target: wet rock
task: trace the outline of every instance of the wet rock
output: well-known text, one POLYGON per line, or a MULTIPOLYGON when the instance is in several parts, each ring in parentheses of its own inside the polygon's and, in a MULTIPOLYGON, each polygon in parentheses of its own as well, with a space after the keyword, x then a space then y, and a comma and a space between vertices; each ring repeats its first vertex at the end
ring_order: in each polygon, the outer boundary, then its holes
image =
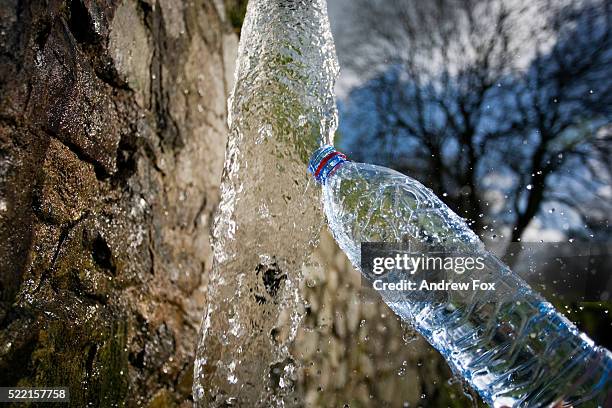
POLYGON ((168 0, 159 0, 158 3, 162 9, 162 13, 164 17, 164 26, 167 33, 171 38, 177 38, 185 34, 186 27, 184 17, 184 6, 182 2, 176 2, 168 0))
POLYGON ((91 164, 79 160, 78 156, 56 139, 51 138, 42 167, 43 172, 40 192, 36 200, 37 209, 42 217, 57 225, 74 222, 81 218, 86 210, 94 207, 94 199, 97 188, 97 182, 94 170, 91 164))
POLYGON ((82 0, 20 3, 8 0, 0 8, 0 231, 0 380, 3 385, 44 386, 60 384, 70 387, 73 406, 190 406, 193 363, 197 332, 205 301, 207 275, 211 262, 209 234, 212 215, 218 203, 218 189, 226 137, 226 66, 232 65, 232 28, 221 21, 210 0, 199 0, 193 3, 166 1, 163 8, 156 2, 82 0), (207 21, 206 34, 198 29, 200 21, 207 21))
MULTIPOLYGON (((34 232, 33 224, 35 218, 32 206, 34 195, 32 182, 38 179, 47 139, 41 137, 40 133, 17 128, 13 125, 0 121, 0 274, 0 305, 5 305, 9 308, 18 292, 23 278, 25 266, 27 261, 31 238, 34 232), (29 143, 24 143, 24 139, 29 139, 29 143)), ((44 242, 45 247, 53 248, 54 242, 44 242)), ((0 94, 5 95, 1 88, 0 94)), ((50 259, 48 255, 44 258, 50 259)))
POLYGON ((26 114, 29 121, 55 136, 68 146, 83 160, 88 161, 97 166, 101 175, 112 174, 116 169, 117 148, 120 140, 118 117, 112 98, 112 89, 95 75, 90 62, 84 54, 64 21, 60 19, 48 23, 33 41, 31 75, 32 89, 26 114))
POLYGON ((151 44, 152 40, 145 26, 143 11, 139 10, 137 2, 132 0, 123 0, 116 10, 111 24, 108 48, 115 68, 122 81, 135 92, 136 98, 140 106, 147 107, 149 103, 151 81, 150 68, 153 50, 151 44))
POLYGON ((109 25, 112 20, 115 9, 114 4, 116 0, 108 2, 96 2, 92 0, 75 0, 70 2, 70 16, 69 23, 72 32, 77 40, 83 42, 96 43, 105 40, 108 35, 109 25))

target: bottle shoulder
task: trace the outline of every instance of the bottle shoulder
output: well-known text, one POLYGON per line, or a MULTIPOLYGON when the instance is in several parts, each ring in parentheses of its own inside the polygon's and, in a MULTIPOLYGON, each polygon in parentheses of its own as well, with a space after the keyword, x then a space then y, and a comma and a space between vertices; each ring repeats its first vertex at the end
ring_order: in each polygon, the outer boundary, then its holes
POLYGON ((365 197, 389 194, 394 194, 397 199, 409 198, 411 207, 415 205, 421 208, 437 208, 442 203, 431 190, 416 180, 397 171, 377 165, 354 162, 346 162, 336 168, 329 178, 326 184, 326 189, 341 196, 348 195, 365 197))
POLYGON ((362 242, 393 242, 418 241, 433 245, 468 244, 474 249, 482 246, 480 240, 469 228, 463 219, 458 216, 450 209, 428 188, 416 180, 391 169, 375 165, 351 162, 341 164, 328 179, 324 187, 324 198, 325 210, 332 226, 355 243, 362 242))

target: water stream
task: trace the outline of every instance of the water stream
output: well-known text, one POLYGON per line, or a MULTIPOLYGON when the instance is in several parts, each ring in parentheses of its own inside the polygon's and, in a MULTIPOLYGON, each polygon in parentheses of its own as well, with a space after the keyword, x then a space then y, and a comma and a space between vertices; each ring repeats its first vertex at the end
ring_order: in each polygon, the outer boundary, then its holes
POLYGON ((321 144, 331 143, 337 124, 337 115, 333 92, 338 67, 324 0, 250 0, 240 42, 234 89, 229 100, 229 123, 230 129, 221 188, 221 201, 213 232, 214 263, 208 287, 207 300, 195 362, 193 392, 196 406, 285 406, 294 402, 294 385, 297 367, 288 350, 300 320, 301 301, 299 291, 302 266, 312 251, 322 224, 319 190, 307 175, 306 166, 311 152, 321 144))

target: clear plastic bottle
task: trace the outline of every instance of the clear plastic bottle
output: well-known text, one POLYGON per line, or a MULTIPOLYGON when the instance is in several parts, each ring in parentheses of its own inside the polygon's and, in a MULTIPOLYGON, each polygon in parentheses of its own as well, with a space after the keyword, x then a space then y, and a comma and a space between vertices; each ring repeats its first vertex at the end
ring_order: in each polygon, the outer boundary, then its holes
MULTIPOLYGON (((337 242, 355 267, 360 269, 362 242, 403 242, 422 247, 437 246, 449 251, 476 254, 484 259, 485 268, 479 271, 477 277, 496 284, 495 291, 450 291, 446 292, 416 291, 398 296, 389 291, 379 292, 393 311, 419 331, 447 360, 453 371, 461 376, 493 407, 612 407, 612 355, 607 349, 599 347, 497 258, 485 250, 484 245, 465 223, 428 189, 418 182, 393 170, 378 166, 347 161, 346 157, 330 146, 323 146, 313 153, 308 169, 322 186, 324 207, 329 226, 337 242)), ((475 278, 474 273, 461 275, 456 281, 475 278)))

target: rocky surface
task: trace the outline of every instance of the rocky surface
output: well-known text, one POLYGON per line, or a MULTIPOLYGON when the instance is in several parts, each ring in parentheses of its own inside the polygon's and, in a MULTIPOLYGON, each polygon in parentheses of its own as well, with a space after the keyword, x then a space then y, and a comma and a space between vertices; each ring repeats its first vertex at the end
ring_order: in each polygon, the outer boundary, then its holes
POLYGON ((186 2, 170 0, 120 1, 0 1, 0 385, 69 385, 72 406, 190 406, 193 356, 203 305, 207 273, 210 264, 209 225, 218 200, 218 188, 226 137, 226 96, 232 80, 237 38, 225 16, 223 2, 208 0, 186 2))

